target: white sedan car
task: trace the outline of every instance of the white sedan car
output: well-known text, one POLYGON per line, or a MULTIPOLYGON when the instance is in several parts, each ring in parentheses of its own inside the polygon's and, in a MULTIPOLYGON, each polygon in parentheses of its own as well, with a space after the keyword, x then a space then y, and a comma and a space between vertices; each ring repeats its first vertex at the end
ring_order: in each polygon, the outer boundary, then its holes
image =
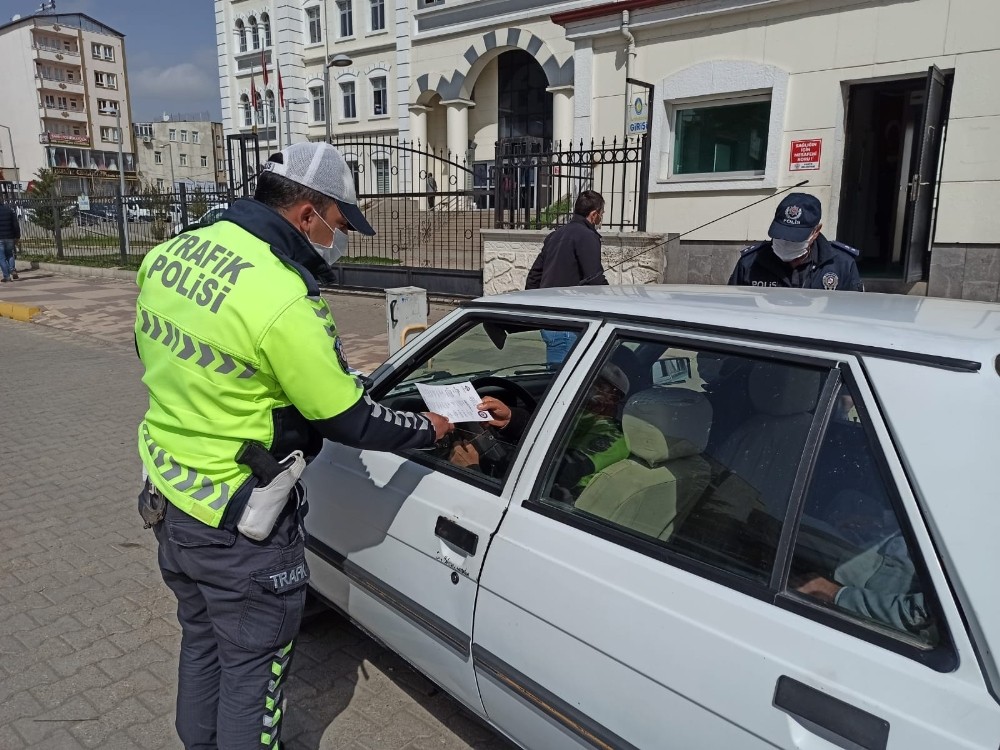
POLYGON ((463 422, 449 441, 429 450, 382 454, 328 443, 305 475, 310 499, 308 556, 313 591, 392 648, 493 727, 524 748, 655 748, 750 750, 758 748, 947 749, 1000 747, 1000 605, 995 574, 1000 568, 997 426, 1000 422, 1000 305, 904 296, 776 289, 641 286, 554 289, 484 298, 463 306, 406 346, 370 377, 373 398, 398 409, 424 409, 417 386, 465 383, 512 406, 512 420, 501 428, 463 422), (562 363, 546 346, 568 333, 573 345, 562 363))

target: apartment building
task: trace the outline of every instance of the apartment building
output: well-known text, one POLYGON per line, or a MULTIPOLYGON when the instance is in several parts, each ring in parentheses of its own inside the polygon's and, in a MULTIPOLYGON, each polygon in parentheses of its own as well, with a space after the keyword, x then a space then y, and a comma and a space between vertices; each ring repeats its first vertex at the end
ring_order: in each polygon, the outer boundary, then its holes
POLYGON ((118 185, 120 167, 124 169, 126 179, 135 184, 138 176, 131 134, 131 113, 123 34, 83 13, 41 13, 14 19, 0 26, 0 70, 4 70, 4 98, 19 105, 0 111, 0 128, 9 136, 0 165, 7 179, 25 186, 40 168, 49 168, 58 173, 63 194, 108 194, 118 185), (119 138, 123 137, 122 155, 119 159, 119 138))
POLYGON ((138 170, 143 182, 161 192, 178 192, 182 185, 189 192, 197 188, 203 191, 225 190, 227 185, 226 166, 222 122, 165 115, 160 121, 136 123, 134 127, 138 170))

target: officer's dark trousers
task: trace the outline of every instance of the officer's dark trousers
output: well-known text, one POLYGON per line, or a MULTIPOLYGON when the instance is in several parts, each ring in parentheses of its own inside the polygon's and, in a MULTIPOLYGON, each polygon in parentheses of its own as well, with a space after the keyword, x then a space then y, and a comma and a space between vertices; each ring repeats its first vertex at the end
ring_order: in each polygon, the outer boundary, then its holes
POLYGON ((178 599, 177 614, 182 630, 176 725, 181 740, 188 750, 240 750, 278 747, 284 707, 283 689, 304 606, 307 575, 304 560, 304 541, 299 516, 292 502, 280 516, 270 537, 257 543, 238 533, 211 528, 168 504, 165 520, 154 527, 159 544, 159 563, 163 577, 178 599))

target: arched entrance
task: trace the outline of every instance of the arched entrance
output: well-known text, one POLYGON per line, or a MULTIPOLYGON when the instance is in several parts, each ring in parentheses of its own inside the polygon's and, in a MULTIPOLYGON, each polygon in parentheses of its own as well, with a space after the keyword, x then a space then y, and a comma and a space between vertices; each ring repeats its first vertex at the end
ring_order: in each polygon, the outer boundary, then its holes
POLYGON ((546 90, 549 85, 545 71, 534 57, 525 51, 518 49, 501 53, 497 61, 498 139, 521 138, 542 139, 547 145, 553 138, 553 94, 546 90))

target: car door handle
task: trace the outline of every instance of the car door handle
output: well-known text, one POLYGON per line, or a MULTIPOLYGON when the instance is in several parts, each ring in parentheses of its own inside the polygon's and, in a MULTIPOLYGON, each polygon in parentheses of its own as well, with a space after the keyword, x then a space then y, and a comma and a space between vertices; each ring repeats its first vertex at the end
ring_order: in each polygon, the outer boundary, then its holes
POLYGON ((474 556, 478 545, 478 535, 461 526, 456 522, 439 515, 435 528, 435 535, 445 541, 464 552, 469 556, 474 556))
POLYGON ((885 720, 787 676, 781 675, 776 684, 773 705, 793 717, 808 730, 844 750, 886 750, 890 724, 885 720))

